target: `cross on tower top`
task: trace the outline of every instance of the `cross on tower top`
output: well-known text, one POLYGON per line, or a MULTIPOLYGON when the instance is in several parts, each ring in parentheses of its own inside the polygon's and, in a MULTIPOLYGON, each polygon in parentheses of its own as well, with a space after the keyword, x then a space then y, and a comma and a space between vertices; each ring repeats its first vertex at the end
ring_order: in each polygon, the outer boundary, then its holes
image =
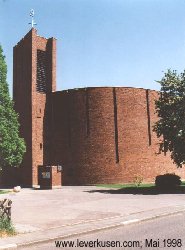
POLYGON ((32 9, 31 8, 30 15, 32 19, 31 23, 28 24, 31 24, 32 28, 35 27, 33 26, 37 24, 34 22, 34 10, 32 9))

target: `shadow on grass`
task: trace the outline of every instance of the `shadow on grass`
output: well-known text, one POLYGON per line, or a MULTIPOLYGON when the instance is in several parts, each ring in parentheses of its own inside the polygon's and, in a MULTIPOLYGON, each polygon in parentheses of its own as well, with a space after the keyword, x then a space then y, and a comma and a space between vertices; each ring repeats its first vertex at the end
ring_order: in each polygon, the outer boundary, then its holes
POLYGON ((93 190, 87 191, 85 192, 93 193, 100 192, 98 193, 113 194, 125 194, 142 195, 151 195, 168 194, 185 194, 185 186, 176 187, 176 188, 167 189, 165 188, 161 189, 154 187, 156 186, 153 186, 149 187, 131 187, 116 189, 105 189, 93 190))

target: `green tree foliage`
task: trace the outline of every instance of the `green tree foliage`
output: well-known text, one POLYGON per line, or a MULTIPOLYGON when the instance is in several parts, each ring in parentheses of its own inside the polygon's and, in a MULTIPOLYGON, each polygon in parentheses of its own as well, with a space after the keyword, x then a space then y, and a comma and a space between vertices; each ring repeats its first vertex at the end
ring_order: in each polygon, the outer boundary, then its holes
POLYGON ((159 100, 156 101, 156 108, 159 118, 158 122, 154 125, 154 130, 157 134, 157 136, 161 138, 160 148, 160 152, 165 152, 169 151, 174 162, 178 167, 182 167, 185 162, 185 71, 178 75, 176 71, 168 70, 164 75, 161 81, 157 81, 161 84, 161 91, 159 100))
POLYGON ((1 45, 0 48, 0 168, 7 166, 19 166, 21 162, 26 149, 25 144, 23 139, 19 137, 19 129, 18 116, 14 110, 13 107, 13 103, 11 99, 9 94, 8 85, 6 80, 7 74, 7 67, 5 61, 5 56, 3 55, 3 51, 1 45))

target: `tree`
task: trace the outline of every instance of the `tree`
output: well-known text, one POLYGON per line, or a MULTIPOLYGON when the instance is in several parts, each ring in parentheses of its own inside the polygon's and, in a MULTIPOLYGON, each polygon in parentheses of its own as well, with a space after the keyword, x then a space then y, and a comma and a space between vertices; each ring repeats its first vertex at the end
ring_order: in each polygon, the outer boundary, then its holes
POLYGON ((185 71, 178 75, 176 71, 168 70, 164 75, 161 81, 157 81, 161 84, 161 90, 159 100, 156 101, 156 108, 159 119, 156 123, 154 127, 154 131, 156 132, 158 137, 162 138, 159 151, 165 153, 169 151, 174 162, 178 167, 182 167, 185 162, 185 71))
POLYGON ((14 111, 13 106, 13 102, 10 97, 6 78, 7 76, 7 68, 5 60, 5 56, 3 55, 3 51, 1 45, 0 48, 0 168, 2 168, 8 166, 19 166, 22 160, 24 154, 26 150, 25 144, 23 139, 19 137, 19 131, 18 114, 14 111))

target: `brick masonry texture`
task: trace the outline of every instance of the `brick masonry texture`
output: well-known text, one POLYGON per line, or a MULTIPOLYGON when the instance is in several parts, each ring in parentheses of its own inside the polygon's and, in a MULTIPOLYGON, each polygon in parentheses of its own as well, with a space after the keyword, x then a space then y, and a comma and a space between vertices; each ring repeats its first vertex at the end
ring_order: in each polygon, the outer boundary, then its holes
MULTIPOLYGON (((185 178, 184 169, 177 169, 168 155, 161 154, 157 154, 159 149, 159 140, 153 131, 153 125, 158 120, 155 110, 155 101, 158 97, 158 92, 150 90, 122 87, 97 87, 68 90, 66 91, 56 91, 56 41, 53 37, 48 39, 38 36, 36 30, 32 29, 14 48, 14 93, 15 109, 19 114, 19 118, 21 125, 20 135, 26 139, 27 150, 20 168, 14 176, 18 184, 25 186, 33 186, 38 184, 38 170, 39 166, 52 166, 52 186, 67 185, 79 185, 103 183, 124 183, 133 182, 136 176, 142 176, 145 182, 149 182, 154 181, 157 175, 167 173, 175 173, 185 178), (42 50, 46 58, 45 62, 46 78, 46 92, 40 94, 37 90, 38 50, 42 50), (62 165, 62 174, 57 172, 56 165, 62 165)), ((8 183, 8 176, 5 172, 7 178, 3 179, 8 183)), ((9 176, 9 184, 13 183, 9 176)))
POLYGON ((13 97, 15 104, 15 109, 19 114, 19 120, 21 125, 20 132, 21 136, 25 139, 27 149, 21 167, 20 176, 18 178, 19 181, 21 177, 21 184, 26 187, 32 186, 38 184, 38 166, 44 164, 44 154, 45 147, 43 146, 48 145, 46 133, 44 133, 44 126, 47 128, 47 121, 45 118, 47 117, 46 102, 46 93, 40 93, 36 90, 37 80, 37 51, 40 50, 46 52, 46 80, 47 82, 46 91, 49 92, 55 91, 56 83, 56 40, 53 38, 46 39, 37 35, 37 31, 35 29, 31 29, 29 33, 14 47, 14 57, 13 80, 13 97))
POLYGON ((155 113, 155 101, 158 97, 158 92, 151 90, 119 87, 115 88, 108 87, 106 88, 92 88, 64 91, 52 93, 53 112, 52 153, 52 162, 54 165, 61 164, 63 167, 63 185, 77 185, 103 183, 122 183, 133 182, 136 176, 142 176, 145 182, 154 181, 157 175, 167 173, 175 173, 184 178, 184 169, 177 169, 168 155, 158 154, 159 147, 158 145, 159 141, 152 129, 157 117, 155 113), (117 107, 116 123, 115 121, 115 104, 117 107), (115 128, 117 124, 117 137, 115 128))

